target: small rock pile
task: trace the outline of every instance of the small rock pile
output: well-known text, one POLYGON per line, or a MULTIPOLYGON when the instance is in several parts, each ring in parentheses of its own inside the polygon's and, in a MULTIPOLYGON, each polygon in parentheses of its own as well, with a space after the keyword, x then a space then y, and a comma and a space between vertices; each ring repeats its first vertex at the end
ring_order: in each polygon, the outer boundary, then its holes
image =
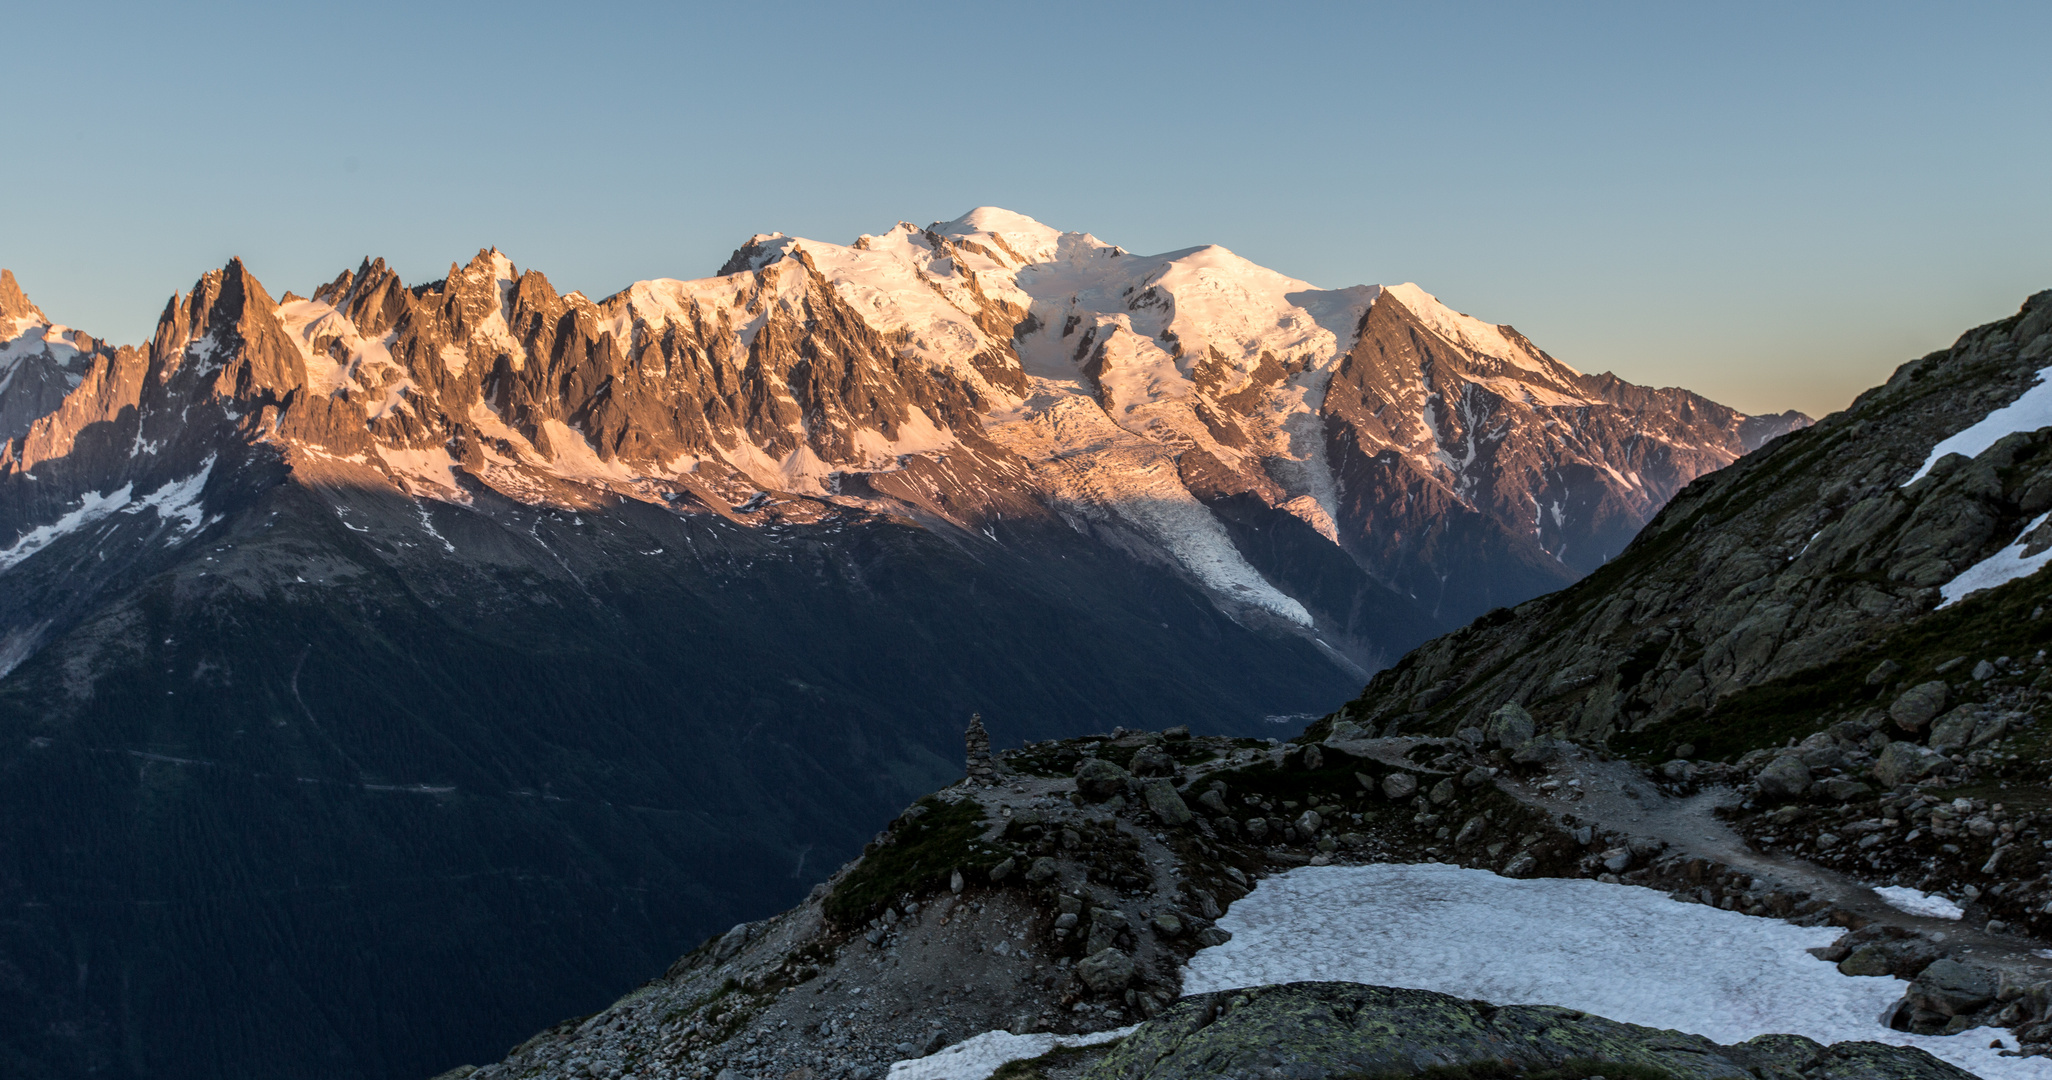
POLYGON ((987 786, 995 782, 995 771, 992 764, 989 735, 981 721, 980 714, 973 714, 965 733, 965 753, 967 778, 970 783, 987 786))

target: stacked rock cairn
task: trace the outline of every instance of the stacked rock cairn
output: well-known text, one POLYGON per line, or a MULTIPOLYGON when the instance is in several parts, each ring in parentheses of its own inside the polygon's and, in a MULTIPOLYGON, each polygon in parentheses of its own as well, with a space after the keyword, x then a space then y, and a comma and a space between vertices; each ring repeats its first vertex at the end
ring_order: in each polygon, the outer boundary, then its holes
POLYGON ((973 714, 965 733, 967 777, 972 784, 987 786, 995 784, 995 771, 991 760, 989 736, 981 721, 980 714, 973 714))

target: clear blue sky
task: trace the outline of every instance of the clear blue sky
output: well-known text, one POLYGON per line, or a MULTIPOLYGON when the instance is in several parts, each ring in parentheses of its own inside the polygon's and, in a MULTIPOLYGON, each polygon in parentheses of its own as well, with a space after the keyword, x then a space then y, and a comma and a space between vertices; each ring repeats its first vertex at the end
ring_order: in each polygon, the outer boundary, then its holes
POLYGON ((752 232, 777 230, 835 241, 994 203, 1143 252, 1212 242, 1322 286, 1414 280, 1463 312, 1516 326, 1566 362, 1643 382, 1686 385, 1750 411, 1836 409, 1894 367, 2052 284, 2052 4, 1329 4, 721 4, 105 4, 9 4, 8 159, 0 169, 0 258, 52 317, 120 342, 143 340, 168 294, 238 253, 273 291, 306 290, 373 253, 419 282, 492 243, 565 288, 603 296, 640 277, 703 277, 752 232))

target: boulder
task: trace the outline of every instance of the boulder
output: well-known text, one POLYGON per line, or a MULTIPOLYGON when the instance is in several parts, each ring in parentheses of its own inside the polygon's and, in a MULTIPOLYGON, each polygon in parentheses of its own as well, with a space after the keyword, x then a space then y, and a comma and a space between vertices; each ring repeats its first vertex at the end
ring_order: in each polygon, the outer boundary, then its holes
POLYGON ((1852 801, 1870 793, 1872 789, 1869 785, 1848 777, 1832 777, 1814 785, 1827 797, 1840 803, 1852 801))
POLYGON ((1153 916, 1152 923, 1158 933, 1163 937, 1174 938, 1180 936, 1184 930, 1184 926, 1180 918, 1171 911, 1163 911, 1153 916))
POLYGON ((1562 751, 1557 741, 1549 737, 1539 736, 1528 740, 1514 751, 1510 757, 1513 762, 1520 765, 1535 765, 1546 764, 1562 757, 1562 751))
POLYGON ((715 962, 724 962, 740 951, 747 943, 753 932, 752 924, 742 923, 734 926, 721 938, 715 948, 715 962))
POLYGON ((1443 806, 1452 801, 1458 792, 1453 778, 1448 777, 1440 780, 1430 789, 1428 797, 1435 806, 1443 806))
POLYGON ((1218 788, 1214 787, 1205 791, 1198 798, 1198 803, 1214 815, 1223 816, 1229 814, 1229 808, 1225 801, 1223 794, 1218 788))
POLYGON ((1902 693, 1891 705, 1888 711, 1890 717, 1902 730, 1915 732, 1921 730, 1944 709, 1948 695, 1948 686, 1943 680, 1932 680, 1912 687, 1902 693))
POLYGON ((1791 753, 1776 758, 1760 772, 1756 780, 1762 798, 1770 802, 1780 802, 1801 798, 1811 786, 1811 770, 1799 755, 1791 753))
POLYGON ((1100 994, 1113 993, 1124 989, 1132 980, 1135 970, 1134 962, 1130 956, 1117 948, 1106 948, 1092 954, 1077 964, 1076 969, 1078 975, 1091 990, 1100 994))
POLYGON ((987 876, 991 882, 996 883, 1006 880, 1017 868, 1017 857, 1008 856, 990 869, 987 876))
POLYGON ((1328 745, 1335 742, 1349 742, 1360 741, 1372 738, 1372 732, 1352 720, 1339 720, 1332 724, 1326 741, 1328 745))
POLYGON ((1514 750, 1532 740, 1536 733, 1536 724, 1530 713, 1513 701, 1505 704, 1490 714, 1484 723, 1482 729, 1484 740, 1491 744, 1514 750))
POLYGON ((1143 789, 1143 794, 1149 809, 1167 825, 1178 826, 1189 824, 1195 817, 1168 779, 1155 779, 1147 782, 1143 789))
POLYGON ((1176 770, 1175 762, 1165 750, 1157 746, 1145 746, 1136 752, 1129 762, 1128 770, 1133 776, 1150 777, 1160 777, 1173 776, 1176 770))
POLYGON ((1976 727, 1975 731, 1969 742, 1969 748, 1980 746, 2000 737, 2008 731, 2008 718, 2002 715, 1984 713, 1976 727))
POLYGON ((1951 770, 1951 763, 1941 755, 1924 747, 1903 741, 1895 741, 1884 748, 1871 771, 1874 778, 1883 786, 1892 788, 1951 770))
POLYGON ((1035 859, 1025 874, 1025 881, 1036 883, 1052 880, 1059 875, 1059 866, 1055 859, 1044 856, 1035 859))
POLYGON ((1906 997, 1917 1005, 1949 1017, 1966 1014, 1994 1000, 1999 986, 1997 976, 1989 970, 1949 959, 1938 959, 1925 968, 1912 983, 1906 997))
POLYGON ((1417 778, 1411 773, 1396 771, 1384 776, 1381 785, 1384 795, 1392 801, 1402 801, 1411 798, 1416 792, 1418 788, 1417 778))
POLYGON ((1126 770, 1111 762, 1095 758, 1084 760, 1076 769, 1075 778, 1078 792, 1088 801, 1101 802, 1123 793, 1126 789, 1129 776, 1126 770))
POLYGON ((1930 749, 1943 753, 1951 753, 1961 751, 1974 741, 1975 732, 1981 721, 1981 710, 1977 705, 1963 704, 1939 716, 1932 722, 1926 742, 1930 749))
POLYGON ((1315 810, 1307 809, 1292 823, 1301 837, 1309 838, 1316 835, 1323 822, 1320 814, 1315 810))
POLYGON ((1846 763, 1845 755, 1839 745, 1839 741, 1829 733, 1819 732, 1808 737, 1797 746, 1795 752, 1810 769, 1842 768, 1846 763))
POLYGON ((1845 975, 1886 976, 1913 978, 1938 959, 1940 954, 1932 943, 1920 937, 1908 937, 1899 939, 1870 942, 1857 947, 1836 966, 1845 975))
POLYGON ((1093 908, 1090 913, 1090 924, 1085 952, 1091 956, 1116 946, 1118 934, 1129 929, 1130 924, 1124 913, 1115 909, 1093 908))

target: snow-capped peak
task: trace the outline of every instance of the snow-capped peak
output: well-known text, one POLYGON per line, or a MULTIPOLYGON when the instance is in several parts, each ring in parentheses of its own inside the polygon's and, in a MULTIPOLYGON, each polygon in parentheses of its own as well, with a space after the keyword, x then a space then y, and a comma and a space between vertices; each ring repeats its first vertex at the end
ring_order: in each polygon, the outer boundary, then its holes
POLYGON ((1571 375, 1581 375, 1579 371, 1559 361, 1540 357, 1530 346, 1511 339, 1500 327, 1453 310, 1415 284, 1407 283, 1386 287, 1385 291, 1403 305, 1440 336, 1473 352, 1494 358, 1531 371, 1552 374, 1549 364, 1571 375))
POLYGON ((1064 233, 1025 215, 994 206, 980 206, 952 220, 935 224, 932 230, 943 237, 972 239, 987 238, 994 240, 1000 251, 1023 263, 1045 262, 1056 258, 1064 233))

